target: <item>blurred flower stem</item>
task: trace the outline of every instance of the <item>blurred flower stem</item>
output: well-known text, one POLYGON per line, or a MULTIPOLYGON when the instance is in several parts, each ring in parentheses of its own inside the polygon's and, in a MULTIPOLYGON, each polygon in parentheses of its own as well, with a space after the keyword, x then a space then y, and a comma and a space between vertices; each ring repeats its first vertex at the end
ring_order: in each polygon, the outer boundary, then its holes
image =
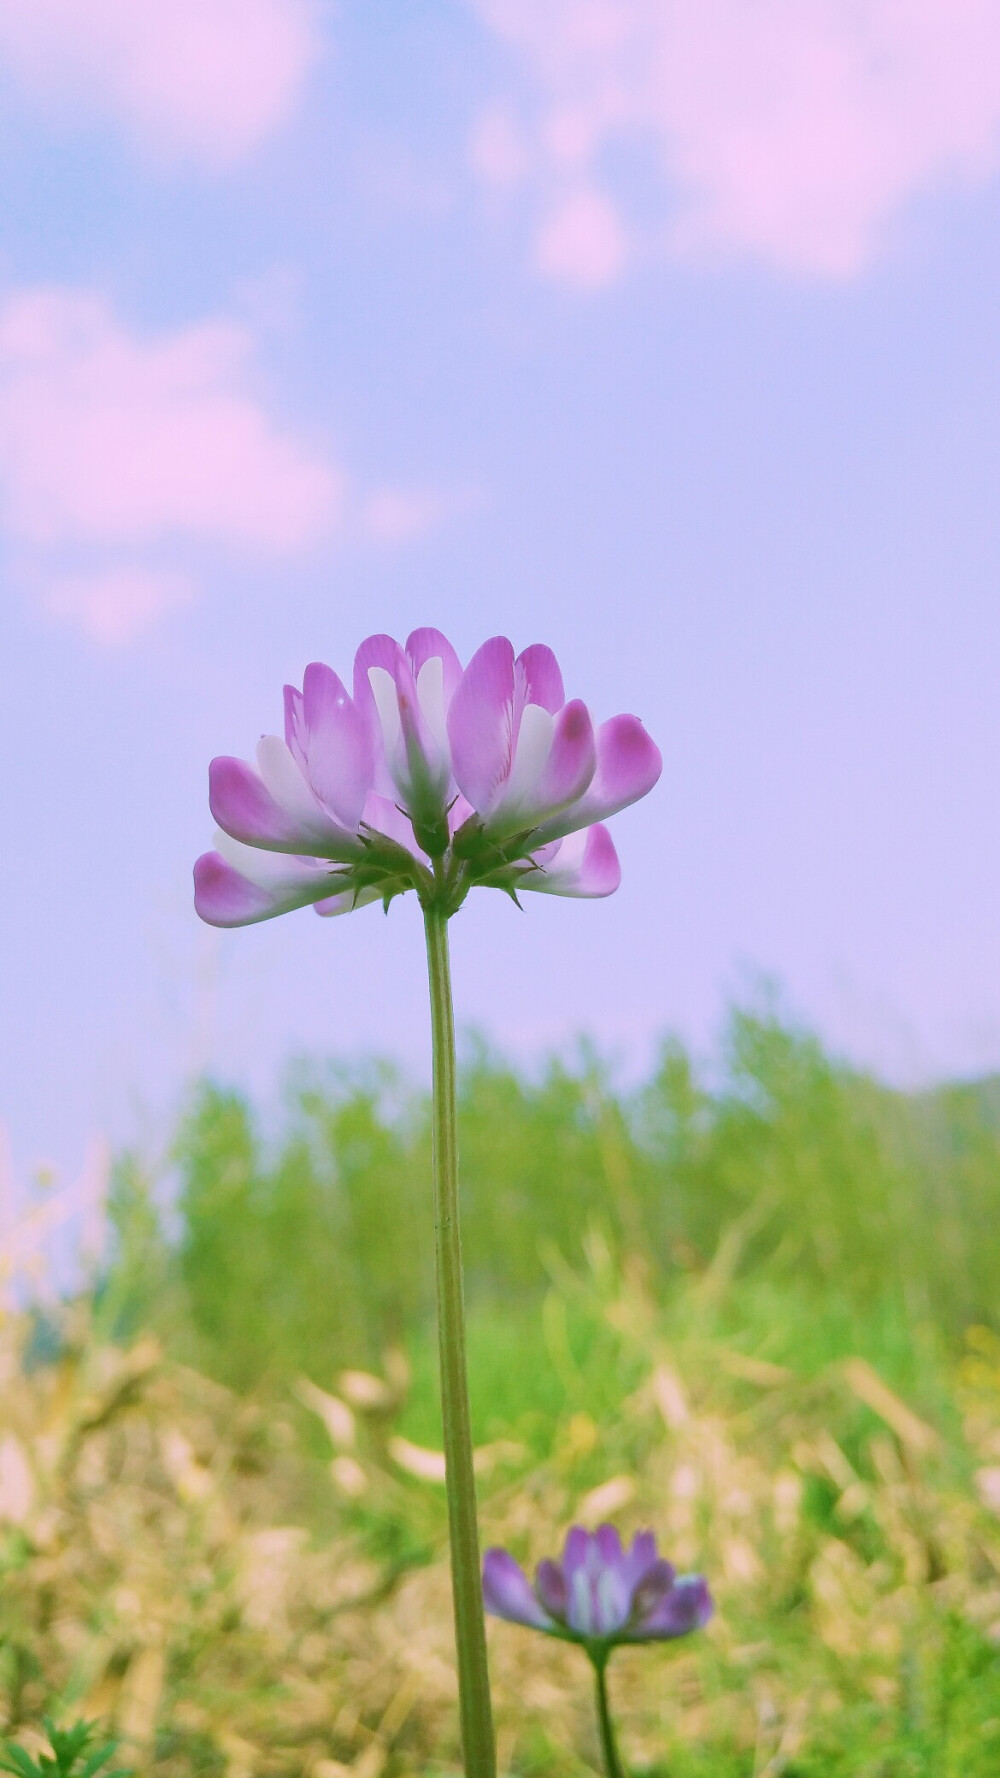
POLYGON ((433 1159, 441 1394, 462 1742, 467 1778, 494 1778, 496 1766, 483 1607, 467 1371, 459 1208, 455 1038, 448 937, 448 916, 443 907, 424 904, 433 1045, 433 1159))
POLYGON ((607 1653, 595 1654, 591 1656, 595 1674, 597 1707, 602 1751, 607 1778, 626 1778, 619 1760, 610 1712, 606 1679, 607 1653))

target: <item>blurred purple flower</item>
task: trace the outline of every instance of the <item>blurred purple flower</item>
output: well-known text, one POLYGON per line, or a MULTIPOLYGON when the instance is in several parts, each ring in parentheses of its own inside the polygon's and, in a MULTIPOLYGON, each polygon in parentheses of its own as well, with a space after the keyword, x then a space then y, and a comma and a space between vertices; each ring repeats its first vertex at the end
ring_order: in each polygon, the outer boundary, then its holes
POLYGON ((614 1526, 603 1523, 593 1534, 576 1525, 568 1531, 561 1561, 546 1560, 538 1565, 534 1587, 511 1555, 500 1547, 487 1550, 483 1564, 483 1593, 487 1612, 508 1620, 605 1652, 616 1644, 673 1639, 706 1625, 714 1609, 707 1583, 701 1575, 676 1575, 672 1565, 657 1554, 655 1535, 639 1531, 625 1550, 614 1526))
POLYGON ((602 820, 648 793, 662 770, 659 752, 636 717, 621 714, 596 729, 580 700, 566 701, 560 670, 550 649, 536 644, 515 657, 510 641, 497 637, 480 647, 464 671, 452 646, 438 630, 420 629, 402 647, 387 635, 370 636, 356 652, 352 697, 332 669, 316 662, 307 668, 302 689, 285 688, 285 734, 261 739, 255 766, 235 758, 215 758, 210 767, 210 807, 221 831, 216 851, 200 857, 195 868, 195 906, 202 919, 221 927, 252 923, 312 903, 321 914, 335 914, 415 888, 425 906, 434 901, 453 913, 475 885, 585 897, 608 896, 621 881, 617 855, 602 820))

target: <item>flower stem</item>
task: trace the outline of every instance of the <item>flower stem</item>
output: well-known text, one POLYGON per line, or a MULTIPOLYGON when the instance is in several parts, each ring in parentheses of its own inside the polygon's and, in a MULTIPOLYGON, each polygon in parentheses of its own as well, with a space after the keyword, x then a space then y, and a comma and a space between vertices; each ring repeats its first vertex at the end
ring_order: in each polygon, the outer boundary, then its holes
POLYGON ((496 1763, 485 1637, 467 1375, 459 1213, 455 1035, 450 970, 447 915, 438 907, 424 906, 433 1040, 433 1147, 440 1372, 462 1743, 467 1778, 495 1778, 496 1763))
POLYGON ((619 1759, 610 1713, 606 1681, 606 1669, 607 1655, 599 1659, 593 1659, 596 1685, 596 1697, 602 1749, 607 1778, 626 1778, 619 1759))

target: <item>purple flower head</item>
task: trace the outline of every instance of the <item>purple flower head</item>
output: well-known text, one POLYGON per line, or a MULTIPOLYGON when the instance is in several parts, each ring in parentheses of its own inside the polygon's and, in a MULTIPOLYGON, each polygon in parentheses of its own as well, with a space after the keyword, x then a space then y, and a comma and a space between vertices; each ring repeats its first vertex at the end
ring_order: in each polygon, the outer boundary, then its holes
POLYGON ((516 656, 506 638, 494 638, 480 648, 464 670, 450 642, 436 629, 420 629, 402 647, 387 635, 370 636, 356 652, 352 695, 331 668, 316 662, 306 669, 302 689, 285 687, 285 735, 263 737, 254 764, 230 757, 211 761, 209 803, 220 831, 216 848, 195 865, 195 906, 202 918, 218 927, 248 924, 312 903, 321 914, 333 915, 414 889, 425 905, 436 902, 452 914, 475 885, 580 897, 604 897, 618 888, 621 868, 603 820, 650 791, 661 771, 660 754, 636 716, 619 715, 596 729, 583 702, 567 699, 552 650, 536 644, 516 656))
POLYGON ((483 1593, 487 1612, 571 1641, 603 1654, 616 1644, 672 1639, 704 1626, 712 1615, 713 1604, 706 1581, 701 1575, 677 1575, 670 1563, 658 1556, 654 1534, 639 1531, 625 1550, 614 1526, 603 1523, 593 1534, 576 1525, 567 1534, 561 1561, 545 1560, 538 1565, 533 1587, 510 1553, 497 1547, 487 1551, 483 1562, 483 1593))

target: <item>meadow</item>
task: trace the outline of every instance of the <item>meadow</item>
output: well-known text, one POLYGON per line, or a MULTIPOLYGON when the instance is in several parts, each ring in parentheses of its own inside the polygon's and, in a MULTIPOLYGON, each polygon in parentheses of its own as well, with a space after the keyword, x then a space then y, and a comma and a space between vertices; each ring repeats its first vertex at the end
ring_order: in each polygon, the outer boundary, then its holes
MULTIPOLYGON (((460 1108, 471 1376, 483 1536, 531 1563, 556 1549, 570 1521, 653 1527, 676 1565, 708 1575, 719 1607, 709 1630, 684 1642, 618 1651, 609 1678, 627 1770, 641 1778, 988 1778, 1000 1761, 1000 1079, 901 1093, 841 1063, 767 1002, 733 1011, 717 1055, 703 1068, 668 1041, 647 1080, 625 1090, 592 1046, 526 1074, 480 1040, 466 1045, 460 1108)), ((122 1153, 112 1179, 112 1249, 92 1291, 70 1303, 7 1316, 0 1335, 0 1701, 7 1732, 31 1746, 42 1712, 108 1719, 139 1771, 328 1778, 456 1772, 456 1719, 435 1360, 428 1098, 388 1064, 298 1065, 266 1118, 226 1085, 202 1082, 187 1107, 166 1165, 122 1153)), ((579 1778, 600 1768, 587 1667, 578 1651, 499 1622, 489 1630, 502 1771, 523 1778, 579 1778)))

